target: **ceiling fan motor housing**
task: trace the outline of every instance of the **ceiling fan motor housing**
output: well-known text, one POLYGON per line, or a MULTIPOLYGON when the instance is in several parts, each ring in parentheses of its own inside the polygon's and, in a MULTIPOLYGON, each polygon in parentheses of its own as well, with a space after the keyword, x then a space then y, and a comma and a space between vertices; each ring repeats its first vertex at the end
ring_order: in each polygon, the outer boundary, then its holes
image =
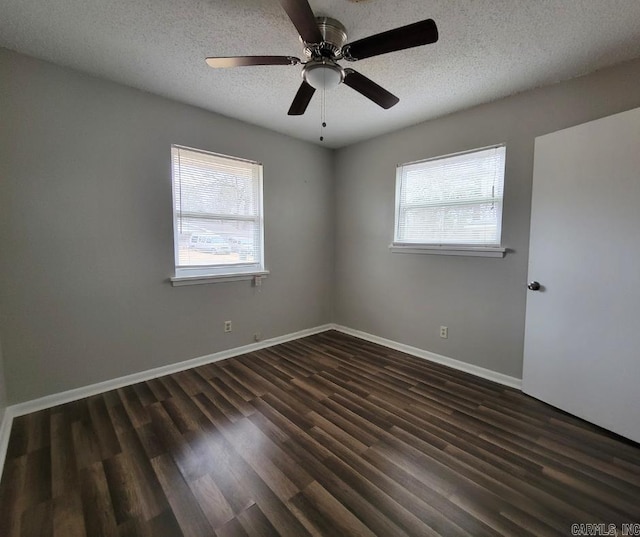
POLYGON ((347 40, 347 35, 346 28, 338 20, 327 17, 317 17, 316 21, 323 39, 322 43, 305 43, 304 53, 308 58, 313 59, 325 58, 336 59, 340 57, 342 48, 347 40))

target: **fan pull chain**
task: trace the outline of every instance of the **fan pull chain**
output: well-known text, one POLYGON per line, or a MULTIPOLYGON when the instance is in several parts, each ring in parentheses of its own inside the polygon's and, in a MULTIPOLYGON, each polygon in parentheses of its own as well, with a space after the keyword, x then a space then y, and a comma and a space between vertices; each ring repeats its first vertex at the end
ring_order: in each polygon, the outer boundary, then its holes
POLYGON ((321 106, 321 118, 320 141, 324 141, 323 130, 326 126, 326 105, 325 94, 325 90, 323 87, 322 91, 321 106))

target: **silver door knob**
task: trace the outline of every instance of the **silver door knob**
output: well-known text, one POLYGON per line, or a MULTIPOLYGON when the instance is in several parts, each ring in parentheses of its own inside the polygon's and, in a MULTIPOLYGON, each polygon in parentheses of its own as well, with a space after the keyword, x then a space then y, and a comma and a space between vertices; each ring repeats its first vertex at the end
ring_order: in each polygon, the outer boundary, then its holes
POLYGON ((529 290, 536 291, 540 290, 541 286, 541 284, 540 283, 536 281, 531 281, 527 286, 529 290))

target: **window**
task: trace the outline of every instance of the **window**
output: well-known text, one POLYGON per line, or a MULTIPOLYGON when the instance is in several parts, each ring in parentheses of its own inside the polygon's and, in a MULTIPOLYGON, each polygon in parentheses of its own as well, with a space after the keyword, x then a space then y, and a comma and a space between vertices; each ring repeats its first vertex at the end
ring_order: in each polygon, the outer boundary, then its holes
POLYGON ((201 282, 216 279, 236 279, 264 274, 263 248, 262 167, 259 163, 178 146, 172 146, 172 165, 175 271, 174 283, 186 280, 201 282))
POLYGON ((503 255, 505 249, 501 247, 501 230, 505 160, 505 145, 500 145, 401 165, 397 167, 396 182, 396 208, 394 242, 391 247, 393 251, 405 251, 432 250, 424 253, 448 253, 454 255, 503 255))

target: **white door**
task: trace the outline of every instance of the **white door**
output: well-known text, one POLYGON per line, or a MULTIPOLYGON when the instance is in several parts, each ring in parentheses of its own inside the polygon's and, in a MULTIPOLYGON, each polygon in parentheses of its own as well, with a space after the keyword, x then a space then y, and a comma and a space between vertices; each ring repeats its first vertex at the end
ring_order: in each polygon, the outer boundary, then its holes
POLYGON ((529 282, 539 282, 540 290, 529 290, 527 298, 523 385, 524 392, 561 409, 636 441, 640 441, 640 108, 536 138, 535 149, 529 270, 529 282))

